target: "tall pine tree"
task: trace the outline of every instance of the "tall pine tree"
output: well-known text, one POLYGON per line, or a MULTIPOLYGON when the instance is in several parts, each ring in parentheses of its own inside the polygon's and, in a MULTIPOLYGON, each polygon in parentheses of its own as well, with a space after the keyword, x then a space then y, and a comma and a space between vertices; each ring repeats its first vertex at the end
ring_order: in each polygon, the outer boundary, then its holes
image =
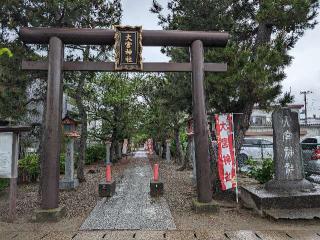
MULTIPOLYGON (((274 103, 281 93, 281 82, 285 77, 284 69, 290 64, 292 58, 288 53, 306 30, 315 27, 319 4, 318 0, 283 0, 271 1, 267 0, 251 1, 227 0, 170 0, 166 6, 169 12, 166 16, 162 14, 163 7, 155 1, 151 10, 158 15, 161 25, 166 29, 217 31, 227 31, 232 35, 226 49, 205 49, 205 61, 212 62, 228 62, 228 72, 221 74, 206 74, 205 78, 206 90, 207 110, 218 113, 226 112, 243 113, 235 116, 236 144, 237 153, 240 150, 245 133, 248 128, 253 107, 257 104, 263 108, 267 108, 274 103)), ((172 48, 167 50, 167 54, 175 60, 183 59, 187 50, 172 48)))

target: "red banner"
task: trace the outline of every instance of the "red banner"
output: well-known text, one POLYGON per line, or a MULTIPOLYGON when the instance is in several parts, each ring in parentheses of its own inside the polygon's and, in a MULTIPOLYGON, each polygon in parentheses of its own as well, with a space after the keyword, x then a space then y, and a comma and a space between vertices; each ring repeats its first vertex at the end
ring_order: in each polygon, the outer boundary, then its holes
POLYGON ((218 145, 218 166, 219 178, 221 182, 222 191, 223 190, 234 188, 237 186, 236 175, 236 165, 233 144, 233 119, 232 114, 224 114, 220 115, 215 115, 216 129, 218 145))

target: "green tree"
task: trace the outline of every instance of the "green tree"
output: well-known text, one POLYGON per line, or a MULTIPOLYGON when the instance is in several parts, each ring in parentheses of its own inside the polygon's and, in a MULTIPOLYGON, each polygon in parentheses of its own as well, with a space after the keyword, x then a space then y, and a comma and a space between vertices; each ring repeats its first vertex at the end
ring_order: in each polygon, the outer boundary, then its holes
MULTIPOLYGON (((281 93, 281 82, 285 77, 284 68, 290 64, 292 58, 288 53, 306 30, 315 26, 319 2, 315 0, 283 0, 275 1, 261 0, 257 1, 219 0, 197 0, 193 1, 183 0, 170 0, 167 5, 169 12, 168 16, 162 15, 163 7, 155 1, 151 11, 158 14, 161 25, 166 29, 217 31, 228 31, 231 35, 228 45, 225 49, 205 49, 205 62, 228 62, 228 71, 223 74, 205 74, 207 110, 214 112, 225 112, 244 113, 235 117, 236 143, 237 152, 240 150, 245 133, 248 128, 253 107, 257 104, 262 108, 266 108, 276 101, 281 93)), ((167 54, 176 60, 185 58, 181 49, 171 48, 166 50, 167 54)))
MULTIPOLYGON (((109 28, 114 24, 118 24, 121 17, 121 5, 120 0, 112 0, 108 1, 100 0, 86 0, 66 1, 62 0, 46 1, 45 0, 37 1, 33 0, 29 1, 11 1, 5 0, 2 4, 0 11, 2 17, 1 26, 1 43, 11 43, 21 47, 21 42, 17 34, 20 27, 26 26, 39 27, 76 27, 99 28, 109 28)), ((79 73, 69 74, 66 77, 69 86, 74 83, 69 92, 77 96, 76 101, 82 125, 80 142, 81 150, 77 166, 78 166, 77 173, 80 181, 84 181, 83 167, 84 163, 87 133, 87 121, 86 110, 83 104, 83 99, 86 95, 85 86, 87 81, 90 81, 93 77, 89 73, 79 73)), ((107 59, 109 55, 106 47, 80 46, 76 46, 66 45, 66 60, 90 60, 107 59)), ((20 58, 28 56, 34 58, 39 58, 43 50, 47 50, 47 46, 42 46, 35 45, 25 47, 32 54, 24 55, 20 58), (39 56, 33 56, 36 52, 39 56)), ((19 84, 20 92, 26 92, 23 88, 26 84, 19 84)), ((19 64, 11 66, 19 68, 19 64)))
POLYGON ((7 48, 0 48, 0 56, 4 55, 5 53, 8 57, 12 57, 13 55, 11 51, 7 48))
POLYGON ((125 139, 130 139, 136 133, 140 126, 143 107, 141 102, 138 101, 137 89, 141 81, 142 75, 138 75, 129 77, 129 75, 125 73, 109 73, 107 74, 102 74, 95 77, 93 86, 94 90, 91 95, 91 100, 87 103, 90 105, 89 118, 91 120, 101 120, 102 125, 92 131, 90 134, 94 139, 100 141, 111 140, 112 143, 111 148, 111 158, 114 163, 121 157, 121 142, 125 139))
POLYGON ((0 118, 3 120, 7 120, 11 121, 16 122, 23 120, 23 115, 27 112, 27 108, 28 102, 26 101, 27 97, 26 90, 27 86, 30 81, 29 75, 24 75, 21 73, 19 68, 20 66, 21 57, 25 55, 25 51, 20 47, 13 44, 0 42, 0 46, 10 46, 11 51, 8 51, 8 48, 2 48, 1 51, 2 55, 0 59, 0 118))
POLYGON ((186 120, 188 117, 188 111, 185 110, 190 108, 189 102, 191 97, 191 90, 182 85, 186 83, 179 80, 176 75, 172 74, 153 75, 147 75, 142 82, 139 89, 139 94, 143 97, 146 104, 146 108, 144 118, 144 131, 149 136, 153 138, 155 142, 159 142, 163 145, 165 145, 165 140, 169 138, 174 138, 175 147, 174 156, 177 163, 181 164, 183 160, 183 152, 180 135, 181 131, 186 124, 186 120), (189 98, 185 97, 189 94, 189 98))

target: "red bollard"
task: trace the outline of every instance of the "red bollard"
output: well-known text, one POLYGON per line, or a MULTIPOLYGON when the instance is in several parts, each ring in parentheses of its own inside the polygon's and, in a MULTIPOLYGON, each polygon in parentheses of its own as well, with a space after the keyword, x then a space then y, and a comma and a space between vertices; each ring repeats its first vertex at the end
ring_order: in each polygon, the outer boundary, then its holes
POLYGON ((154 181, 157 182, 159 179, 159 165, 158 164, 154 164, 153 173, 154 177, 154 181))
POLYGON ((115 194, 116 182, 112 180, 111 171, 111 166, 112 165, 108 164, 106 166, 105 179, 106 180, 100 183, 99 184, 99 196, 102 197, 111 197, 115 194))
POLYGON ((159 179, 159 164, 154 164, 153 171, 153 178, 150 182, 150 193, 151 197, 158 197, 162 195, 163 195, 164 189, 163 181, 162 183, 159 179))
POLYGON ((111 182, 112 179, 111 174, 111 166, 109 163, 106 167, 106 182, 111 182))

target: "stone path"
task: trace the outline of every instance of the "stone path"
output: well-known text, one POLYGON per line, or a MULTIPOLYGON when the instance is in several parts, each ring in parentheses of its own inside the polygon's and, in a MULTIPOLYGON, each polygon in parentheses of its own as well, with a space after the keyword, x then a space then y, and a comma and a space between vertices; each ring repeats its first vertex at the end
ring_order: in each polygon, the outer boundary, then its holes
POLYGON ((116 195, 109 199, 105 198, 99 201, 88 217, 84 222, 80 228, 80 230, 160 230, 177 229, 165 198, 161 197, 156 199, 151 198, 149 194, 150 189, 149 188, 150 180, 152 177, 152 170, 144 151, 137 151, 134 158, 139 158, 141 162, 125 170, 123 178, 119 181, 117 181, 116 190, 116 195))
POLYGON ((7 240, 11 239, 18 240, 66 240, 70 239, 77 240, 113 240, 117 239, 122 240, 196 240, 291 240, 295 239, 300 240, 320 240, 320 231, 274 231, 270 230, 256 231, 247 230, 233 231, 217 231, 208 229, 202 231, 198 230, 176 231, 178 230, 164 231, 91 231, 69 232, 51 232, 47 233, 27 232, 0 232, 0 240, 7 240))

